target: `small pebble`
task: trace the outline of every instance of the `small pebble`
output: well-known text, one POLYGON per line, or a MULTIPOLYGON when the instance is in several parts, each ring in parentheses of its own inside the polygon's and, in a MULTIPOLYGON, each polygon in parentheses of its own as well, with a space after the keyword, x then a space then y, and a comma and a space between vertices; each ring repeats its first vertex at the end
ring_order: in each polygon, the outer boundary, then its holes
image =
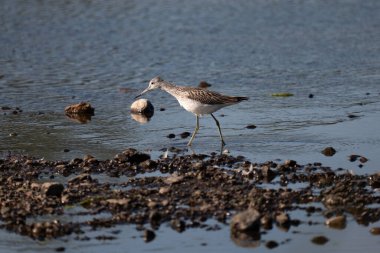
POLYGON ((336 229, 344 229, 346 226, 346 216, 342 215, 340 216, 332 217, 325 221, 325 223, 328 227, 336 229))
POLYGON ((361 156, 359 159, 359 160, 361 163, 365 163, 369 160, 365 157, 361 156))
POLYGON ((166 109, 161 107, 159 110, 160 111, 165 111, 166 109))
POLYGON ((336 152, 336 150, 332 147, 327 147, 322 151, 322 155, 323 154, 326 156, 333 156, 336 152))
POLYGON ((170 139, 175 138, 175 134, 171 133, 172 134, 167 135, 167 139, 168 138, 170 139))
POLYGON ((184 138, 182 139, 189 137, 190 135, 190 133, 188 132, 184 132, 180 134, 181 138, 184 138))
POLYGON ((319 245, 323 245, 327 243, 330 240, 327 237, 323 236, 317 236, 313 238, 312 239, 311 241, 315 244, 319 245))
POLYGON ((144 241, 147 243, 152 241, 153 239, 154 241, 155 236, 156 236, 154 231, 147 229, 145 230, 144 231, 144 241))
POLYGON ((62 151, 65 152, 69 152, 70 150, 66 148, 62 151))
POLYGON ((256 125, 249 125, 245 127, 248 129, 255 129, 256 127, 256 125))
POLYGON ((362 156, 358 155, 353 155, 355 154, 349 156, 349 160, 350 162, 354 162, 359 158, 362 156))
POLYGON ((313 94, 308 94, 310 95, 307 97, 312 98, 315 96, 313 94))
POLYGON ((269 241, 265 244, 267 248, 272 249, 278 247, 279 244, 275 241, 271 240, 269 241))
POLYGON ((59 247, 55 249, 55 251, 60 252, 64 252, 65 251, 65 247, 59 247))
POLYGON ((203 88, 207 88, 211 86, 211 84, 210 84, 205 81, 201 81, 198 86, 198 87, 203 88))
POLYGON ((374 227, 370 229, 370 233, 373 235, 380 235, 380 227, 374 227))
POLYGON ((358 116, 353 114, 349 114, 348 117, 349 118, 356 118, 360 116, 358 116))

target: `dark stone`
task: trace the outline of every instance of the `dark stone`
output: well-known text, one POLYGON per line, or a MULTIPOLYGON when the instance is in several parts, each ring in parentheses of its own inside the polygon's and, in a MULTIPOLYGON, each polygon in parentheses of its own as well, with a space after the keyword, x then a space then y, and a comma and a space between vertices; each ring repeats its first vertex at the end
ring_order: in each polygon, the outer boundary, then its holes
POLYGON ((167 139, 168 138, 170 139, 175 138, 175 134, 171 133, 172 134, 167 135, 167 139))
POLYGON ((247 125, 246 128, 249 129, 255 129, 256 127, 256 125, 252 125, 254 124, 250 125, 247 125))
POLYGON ((308 96, 309 98, 313 98, 315 96, 313 94, 309 94, 308 96))
POLYGON ((65 251, 65 247, 59 247, 55 249, 55 251, 60 252, 64 252, 65 251))
POLYGON ((328 227, 336 229, 344 229, 346 226, 346 216, 342 215, 340 216, 332 217, 325 221, 325 223, 328 227))
POLYGON ((172 219, 171 224, 172 229, 176 230, 177 232, 182 233, 185 229, 186 225, 184 221, 176 218, 177 219, 172 219))
POLYGON ((42 184, 41 188, 42 190, 46 196, 54 196, 59 197, 61 196, 64 189, 64 187, 61 183, 53 182, 46 182, 42 184))
POLYGON ((154 231, 147 229, 145 230, 144 231, 144 241, 147 242, 147 243, 152 241, 153 239, 154 241, 155 236, 156 236, 154 231))
POLYGON ((333 156, 336 152, 336 150, 332 147, 327 147, 322 151, 322 155, 323 154, 326 156, 333 156))
POLYGON ((312 241, 312 243, 319 245, 323 245, 327 243, 330 240, 327 237, 323 236, 315 236, 317 237, 313 237, 311 241, 312 241))
POLYGON ((180 134, 181 138, 184 138, 182 139, 189 137, 191 133, 187 132, 184 132, 180 134))
POLYGON ((207 88, 211 86, 211 84, 210 84, 205 81, 201 81, 198 86, 198 87, 203 88, 207 88))
POLYGON ((369 160, 365 157, 361 156, 359 159, 359 160, 361 163, 365 163, 369 160))
POLYGON ((271 240, 269 241, 265 244, 267 248, 272 249, 277 247, 280 245, 275 241, 271 240))
POLYGON ((380 227, 374 227, 370 229, 370 233, 373 235, 380 235, 380 227))
POLYGON ((62 151, 65 152, 69 152, 71 150, 66 148, 62 151))
POLYGON ((350 162, 354 162, 359 158, 362 156, 358 155, 353 155, 355 154, 349 156, 349 160, 350 162))

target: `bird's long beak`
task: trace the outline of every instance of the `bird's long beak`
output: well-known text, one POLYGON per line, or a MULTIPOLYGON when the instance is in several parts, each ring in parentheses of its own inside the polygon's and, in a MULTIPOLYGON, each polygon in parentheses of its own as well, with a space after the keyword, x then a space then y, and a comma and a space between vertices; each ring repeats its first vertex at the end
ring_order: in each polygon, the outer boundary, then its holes
POLYGON ((149 91, 150 90, 149 87, 147 88, 138 95, 135 97, 135 99, 141 96, 145 93, 149 91))

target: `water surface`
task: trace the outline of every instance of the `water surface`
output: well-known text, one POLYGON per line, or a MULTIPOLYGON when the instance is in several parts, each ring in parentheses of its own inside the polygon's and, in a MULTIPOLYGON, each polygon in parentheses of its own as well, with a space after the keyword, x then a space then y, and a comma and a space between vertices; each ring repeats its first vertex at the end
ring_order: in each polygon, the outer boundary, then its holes
MULTIPOLYGON (((132 120, 129 108, 136 95, 147 86, 149 79, 158 75, 177 84, 195 86, 203 79, 213 85, 210 89, 231 95, 249 96, 250 100, 217 112, 227 144, 226 148, 234 155, 241 154, 256 162, 278 159, 294 159, 302 163, 320 161, 335 168, 340 167, 362 174, 377 172, 380 165, 378 153, 380 145, 379 115, 380 102, 380 2, 375 0, 361 1, 213 1, 83 1, 41 1, 3 0, 0 9, 0 106, 19 107, 23 112, 15 114, 8 110, 0 112, 0 151, 3 156, 9 152, 24 153, 48 159, 70 159, 90 154, 100 159, 108 159, 130 146, 153 154, 170 147, 186 148, 187 139, 180 139, 179 134, 185 131, 192 132, 195 125, 195 117, 181 108, 175 99, 158 90, 145 95, 156 108, 153 118, 145 125, 132 120), (95 115, 88 124, 80 124, 64 116, 64 106, 86 100, 95 108, 95 115), (362 169, 347 160, 347 156, 354 153, 366 156, 369 160, 362 169), (338 151, 334 157, 326 158, 319 152, 327 146, 332 146, 338 151), (284 98, 272 97, 271 93, 290 92, 295 96, 284 98), (170 139, 165 136, 175 133, 177 138, 170 139), (246 129, 251 124, 257 125, 257 129, 246 129), (124 87, 133 90, 124 94, 124 87)), ((127 244, 136 244, 142 251, 176 251, 183 241, 191 237, 189 251, 203 249, 198 231, 180 235, 165 229, 152 244, 145 244, 139 239, 128 240, 127 244), (178 237, 178 244, 168 246, 167 241, 178 237)), ((201 118, 201 128, 193 146, 194 152, 209 153, 221 149, 217 130, 211 117, 201 118)), ((337 252, 356 252, 355 248, 347 245, 343 233, 362 238, 369 253, 376 248, 372 237, 363 236, 369 229, 359 229, 353 222, 346 231, 331 234, 342 248, 330 248, 337 252)), ((39 244, 14 235, 1 234, 4 239, 1 248, 23 252, 33 249, 40 250, 39 244), (14 242, 24 241, 22 245, 14 246, 14 242)), ((236 246, 226 240, 215 242, 221 237, 228 237, 228 228, 203 235, 216 243, 210 242, 204 249, 237 250, 236 246)), ((287 249, 303 247, 310 249, 309 240, 300 240, 302 236, 281 248, 287 249)), ((101 243, 104 248, 122 246, 124 241, 101 243)), ((79 242, 78 249, 97 250, 91 242, 89 248, 79 242)), ((61 244, 60 240, 42 246, 49 248, 61 244)))

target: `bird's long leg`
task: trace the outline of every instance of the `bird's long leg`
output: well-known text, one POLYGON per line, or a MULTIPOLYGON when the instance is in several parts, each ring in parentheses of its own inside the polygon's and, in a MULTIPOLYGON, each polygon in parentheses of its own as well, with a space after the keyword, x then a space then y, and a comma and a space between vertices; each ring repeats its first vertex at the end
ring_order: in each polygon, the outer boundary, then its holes
POLYGON ((226 143, 224 141, 221 130, 219 122, 211 112, 211 115, 215 121, 218 128, 222 144, 223 147, 226 143))
POLYGON ((196 115, 196 126, 193 133, 191 138, 187 145, 187 146, 191 146, 192 144, 192 142, 199 129, 199 117, 200 116, 196 115))

